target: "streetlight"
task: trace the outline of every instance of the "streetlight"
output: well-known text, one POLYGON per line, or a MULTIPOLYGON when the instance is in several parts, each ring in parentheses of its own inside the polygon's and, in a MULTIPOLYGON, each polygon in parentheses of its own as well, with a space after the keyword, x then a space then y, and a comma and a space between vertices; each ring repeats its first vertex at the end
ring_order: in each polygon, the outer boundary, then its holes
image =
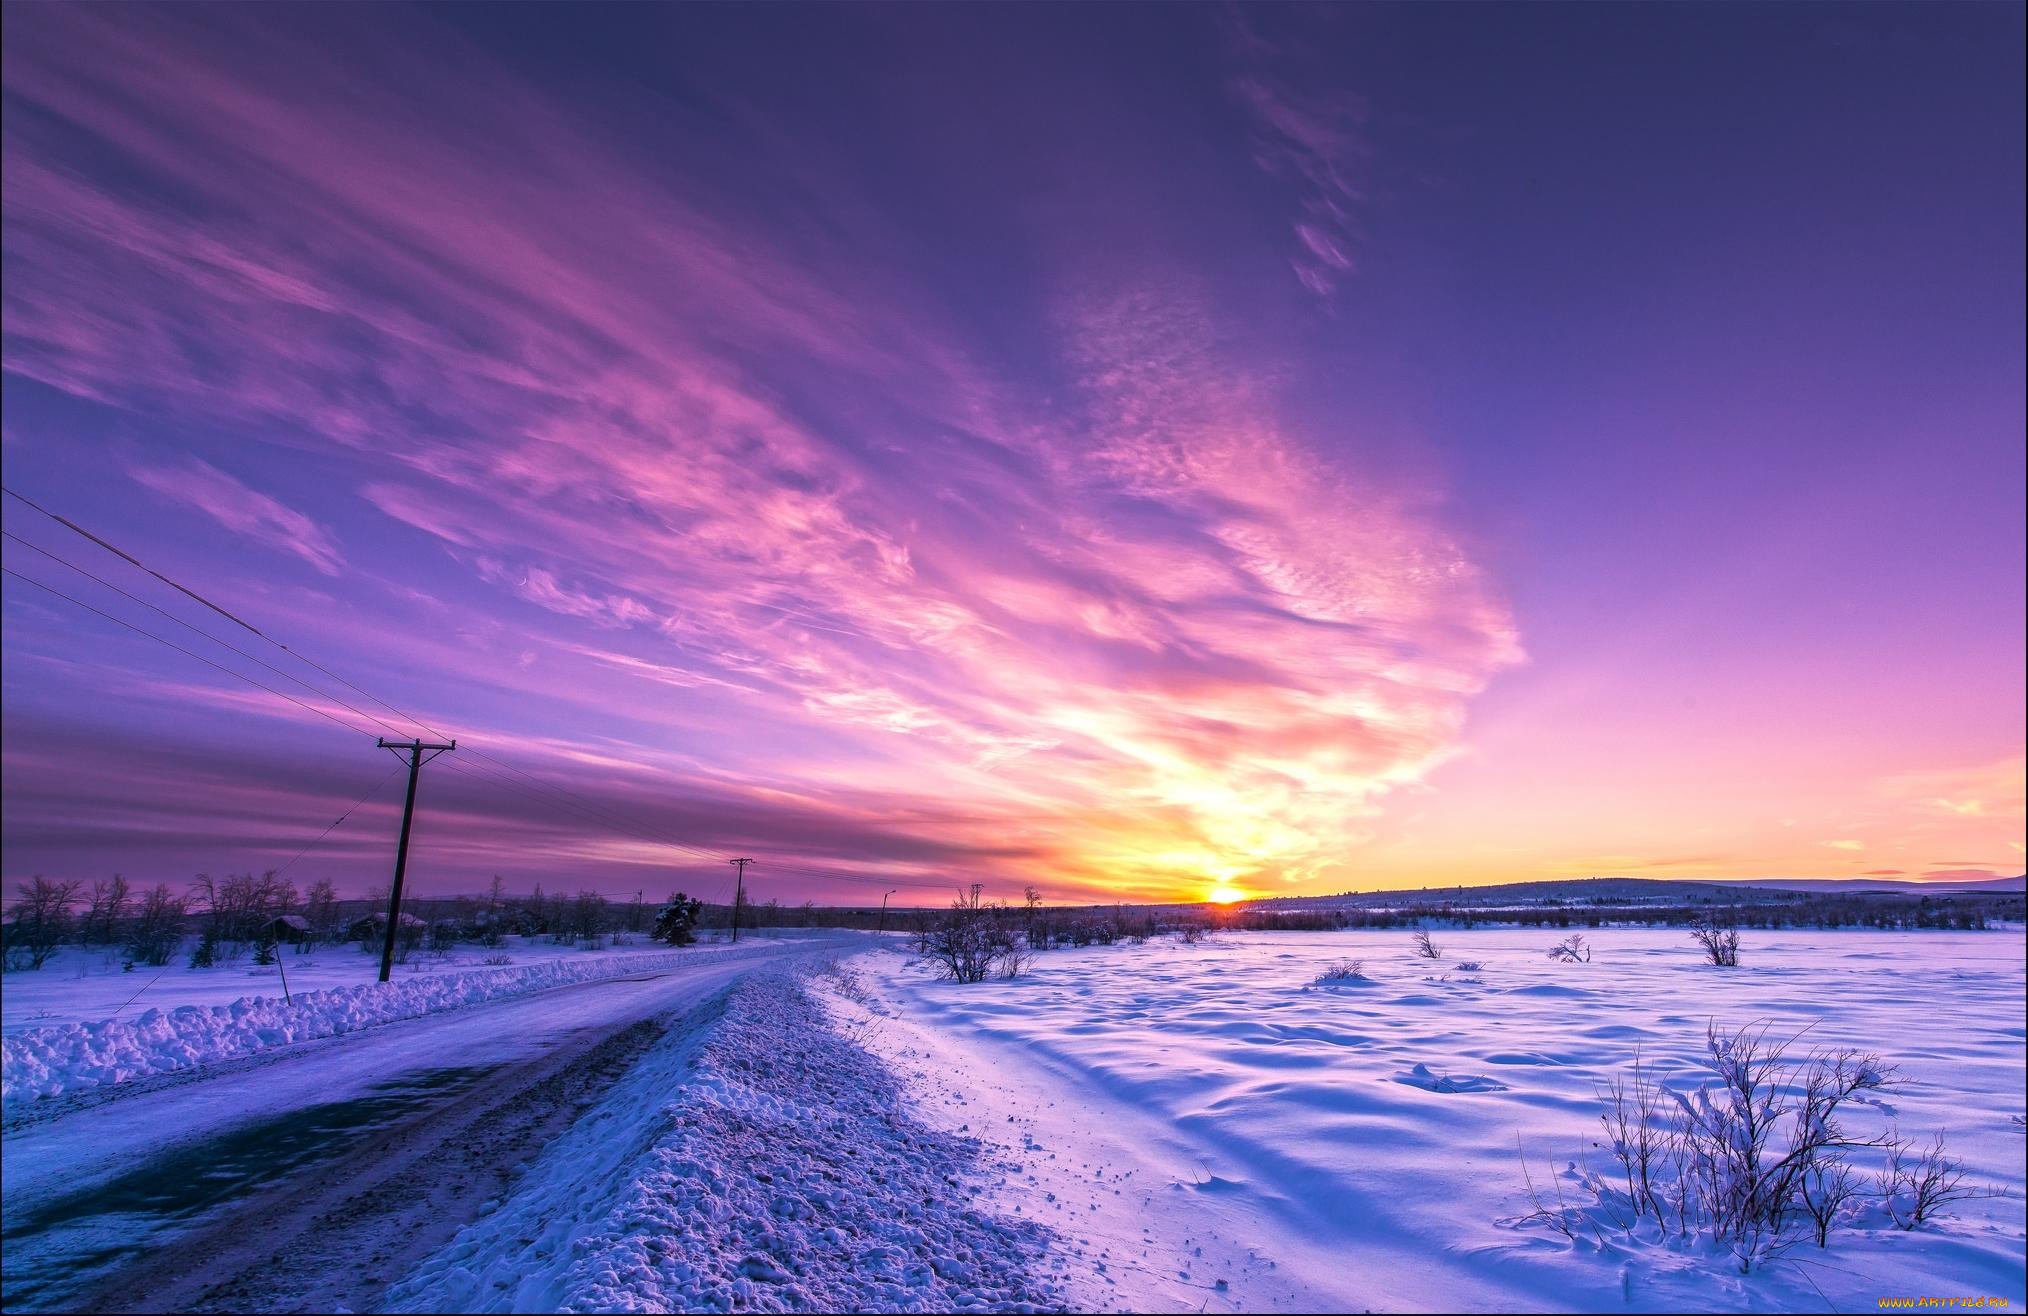
POLYGON ((888 899, 899 890, 891 889, 883 895, 879 926, 879 932, 884 935, 888 899))

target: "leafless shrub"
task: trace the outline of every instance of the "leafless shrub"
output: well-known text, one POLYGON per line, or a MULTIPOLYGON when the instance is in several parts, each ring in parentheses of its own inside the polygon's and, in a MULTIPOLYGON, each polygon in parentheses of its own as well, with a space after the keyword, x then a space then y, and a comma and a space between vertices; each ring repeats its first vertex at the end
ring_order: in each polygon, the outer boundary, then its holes
MULTIPOLYGON (((1612 1180, 1595 1174, 1581 1176, 1594 1199, 1585 1220, 1629 1231, 1648 1219, 1664 1234, 1703 1238, 1729 1249, 1746 1272, 1808 1235, 1821 1246, 1835 1226, 1857 1212, 1860 1183, 1848 1160, 1857 1149, 1897 1146, 1888 1136, 1865 1137, 1846 1130, 1842 1116, 1854 1096, 1888 1087, 1894 1074, 1876 1055, 1845 1049, 1789 1058, 1795 1039, 1771 1039, 1766 1025, 1752 1025, 1727 1034, 1707 1029, 1705 1062, 1716 1078, 1688 1094, 1664 1086, 1638 1053, 1629 1071, 1599 1085, 1604 1141, 1619 1170, 1612 1180)), ((1958 1166, 1942 1157, 1940 1144, 1924 1157, 1892 1159, 1881 1190, 1905 1203, 1897 1220, 1963 1193, 1958 1166)))
POLYGON ((1466 973, 1477 973, 1483 971, 1483 962, 1475 960, 1455 961, 1454 968, 1459 971, 1466 973))
POLYGON ((1413 935, 1412 939, 1416 954, 1421 957, 1433 960, 1441 959, 1441 950, 1434 945, 1428 931, 1419 929, 1413 935))
POLYGON ((1728 919, 1710 915, 1702 915, 1692 926, 1690 935, 1702 948, 1713 965, 1723 967, 1736 967, 1738 962, 1740 939, 1737 924, 1728 919))
POLYGON ((1519 1224, 1538 1223, 1556 1230, 1569 1240, 1576 1241, 1576 1226, 1587 1223, 1582 1213, 1570 1207, 1563 1195, 1560 1183, 1553 1174, 1549 1180, 1556 1195, 1556 1205, 1553 1210, 1545 1203, 1536 1187, 1517 1133, 1517 1151, 1521 1151, 1521 1160, 1525 1186, 1533 1211, 1520 1219, 1519 1224))
POLYGON ((1674 1130, 1662 1119, 1665 1091, 1648 1070, 1637 1048, 1629 1075, 1616 1074, 1598 1089, 1606 1110, 1600 1116, 1612 1155, 1620 1165, 1629 1202, 1637 1218, 1649 1213, 1658 1221, 1666 1222, 1667 1210, 1659 1189, 1665 1165, 1670 1161, 1674 1130))
POLYGON ((1370 981, 1363 972, 1363 959, 1342 959, 1332 963, 1313 979, 1314 985, 1328 985, 1338 983, 1370 981))
POLYGON ((1842 1153, 1832 1152, 1824 1155, 1808 1166, 1798 1180, 1799 1205, 1810 1224, 1812 1237, 1820 1248, 1826 1247, 1831 1230, 1855 1210, 1860 1193, 1860 1180, 1842 1153))
POLYGON ((1684 1115, 1690 1170, 1714 1235, 1732 1246, 1745 1271, 1776 1246, 1798 1203, 1802 1179, 1815 1167, 1852 1148, 1880 1143, 1848 1136, 1838 1120, 1841 1104, 1857 1093, 1886 1086, 1891 1075, 1876 1056, 1847 1050, 1812 1057, 1798 1065, 1786 1059, 1791 1041, 1771 1041, 1765 1025, 1744 1027, 1729 1037, 1707 1030, 1707 1063, 1718 1073, 1717 1099, 1706 1086, 1692 1099, 1676 1096, 1684 1115), (1773 1135, 1785 1121, 1788 1129, 1785 1147, 1777 1154, 1773 1135))
POLYGON ((1590 962, 1592 953, 1591 948, 1586 945, 1584 937, 1580 934, 1572 934, 1549 951, 1547 956, 1553 960, 1564 962, 1590 962))
POLYGON ((1029 964, 1027 954, 1017 941, 1012 926, 1002 918, 1000 909, 982 903, 980 886, 974 885, 968 894, 961 894, 943 914, 926 923, 919 941, 919 955, 937 968, 943 977, 959 983, 969 984, 983 981, 997 970, 1009 978, 1016 976, 1029 964))
POLYGON ((1945 1204, 1984 1195, 1983 1191, 1965 1183, 1962 1161, 1944 1154, 1944 1135, 1939 1131, 1928 1148, 1917 1151, 1911 1143, 1895 1134, 1888 1142, 1887 1162, 1877 1182, 1887 1211, 1898 1227, 1909 1231, 1931 1219, 1945 1204))
POLYGON ((1001 977, 1009 979, 1016 978, 1033 966, 1035 951, 1007 935, 1005 947, 997 959, 997 969, 1001 977))

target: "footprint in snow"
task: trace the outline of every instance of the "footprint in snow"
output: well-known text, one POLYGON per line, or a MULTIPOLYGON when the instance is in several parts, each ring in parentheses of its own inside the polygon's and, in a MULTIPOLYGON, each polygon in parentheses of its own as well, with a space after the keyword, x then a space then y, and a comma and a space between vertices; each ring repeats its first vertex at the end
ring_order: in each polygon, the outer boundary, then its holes
POLYGON ((1463 1093, 1507 1090, 1507 1085, 1485 1076, 1472 1076, 1436 1075, 1424 1063, 1416 1063, 1410 1071, 1395 1075, 1395 1081, 1438 1093, 1463 1093))

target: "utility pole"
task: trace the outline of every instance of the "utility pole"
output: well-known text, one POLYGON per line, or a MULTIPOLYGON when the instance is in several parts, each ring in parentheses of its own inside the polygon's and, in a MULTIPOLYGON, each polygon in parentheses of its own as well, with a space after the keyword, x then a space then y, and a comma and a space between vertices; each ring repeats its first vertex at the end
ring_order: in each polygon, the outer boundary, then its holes
POLYGON ((736 869, 736 890, 732 913, 732 942, 737 943, 739 936, 739 915, 743 900, 743 876, 745 866, 754 861, 749 858, 734 858, 729 861, 736 869))
POLYGON ((888 900, 899 889, 892 889, 884 893, 880 916, 879 932, 884 934, 888 900))
POLYGON ((401 899, 420 767, 440 754, 455 749, 455 740, 445 743, 415 741, 401 742, 380 738, 377 747, 407 754, 409 766, 408 784, 390 898, 386 931, 378 980, 382 983, 389 981, 398 928, 401 899), (428 758, 423 757, 424 751, 429 751, 428 758))

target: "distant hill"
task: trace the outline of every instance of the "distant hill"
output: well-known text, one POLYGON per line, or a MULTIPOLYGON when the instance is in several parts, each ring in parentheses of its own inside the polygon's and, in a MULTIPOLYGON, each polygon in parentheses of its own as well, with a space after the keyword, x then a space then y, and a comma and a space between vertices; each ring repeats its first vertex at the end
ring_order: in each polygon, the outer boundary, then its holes
POLYGON ((1522 882, 1479 886, 1438 886, 1399 888, 1323 896, 1270 897, 1247 902, 1251 907, 1284 910, 1375 907, 1415 902, 1486 908, 1538 904, 1727 904, 1788 903, 1811 893, 1888 895, 2023 892, 2023 877, 1972 880, 1961 883, 1823 879, 1746 879, 1724 882, 1698 880, 1600 877, 1522 882))
POLYGON ((1737 881, 1733 885, 1801 892, 1835 892, 1843 894, 1878 892, 1892 892, 1897 894, 1953 892, 2022 892, 2028 889, 2028 877, 2015 876, 1986 879, 1913 881, 1870 879, 1752 879, 1737 881))

